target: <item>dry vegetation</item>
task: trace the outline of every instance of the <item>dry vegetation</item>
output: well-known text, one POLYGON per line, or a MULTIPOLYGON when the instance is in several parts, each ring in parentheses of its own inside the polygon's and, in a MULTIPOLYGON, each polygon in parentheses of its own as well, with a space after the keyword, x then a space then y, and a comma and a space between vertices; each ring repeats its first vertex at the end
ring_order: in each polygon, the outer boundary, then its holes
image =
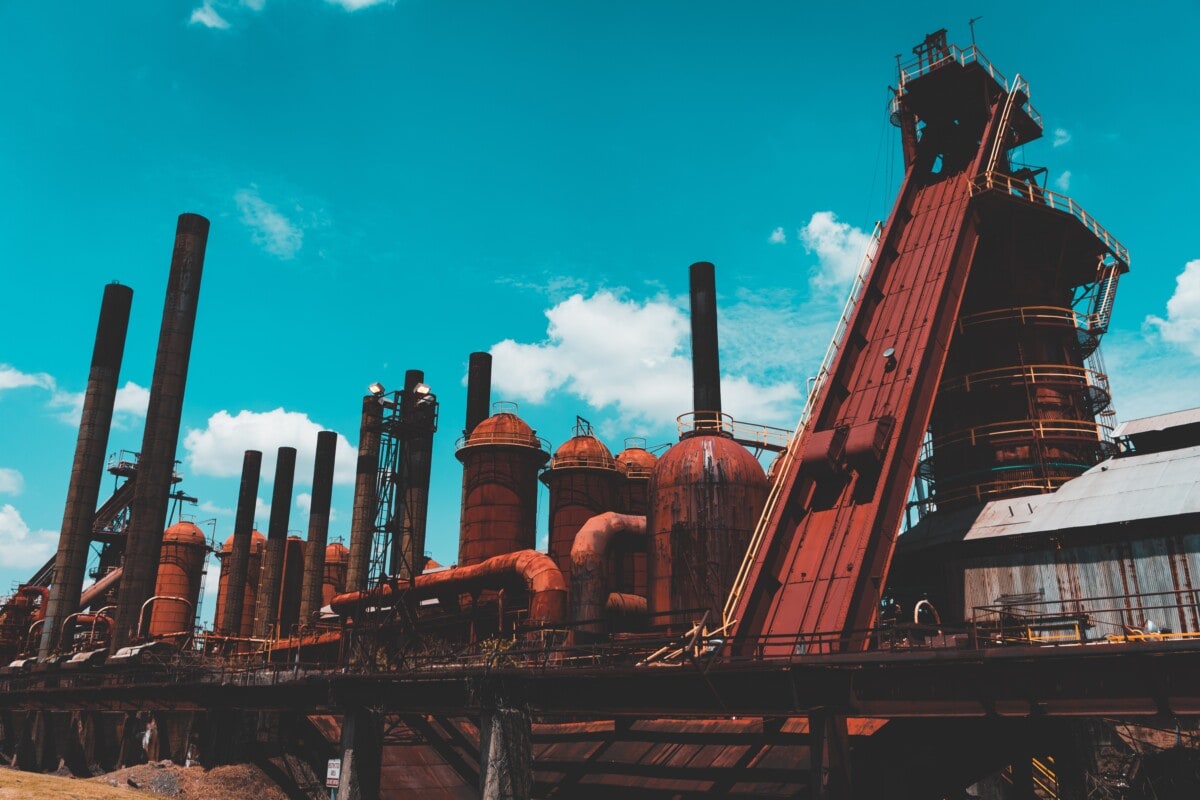
POLYGON ((173 765, 150 764, 130 768, 88 779, 80 779, 0 769, 0 800, 44 797, 59 800, 109 800, 116 797, 131 800, 139 796, 146 797, 202 798, 206 800, 242 800, 247 797, 256 800, 287 800, 287 795, 281 790, 256 767, 248 765, 225 766, 206 771, 197 767, 187 769, 173 765))

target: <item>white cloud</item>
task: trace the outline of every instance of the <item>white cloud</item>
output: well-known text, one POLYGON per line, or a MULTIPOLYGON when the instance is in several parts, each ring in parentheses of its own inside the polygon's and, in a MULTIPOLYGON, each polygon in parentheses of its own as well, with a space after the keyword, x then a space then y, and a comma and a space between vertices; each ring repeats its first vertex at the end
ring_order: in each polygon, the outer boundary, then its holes
POLYGON ((1183 271, 1176 278, 1176 289, 1166 306, 1167 314, 1166 319, 1151 314, 1146 319, 1146 323, 1158 331, 1163 340, 1187 350, 1193 355, 1200 357, 1200 258, 1187 263, 1183 271))
POLYGON ((782 226, 781 226, 774 229, 768 237, 768 242, 772 244, 785 244, 787 241, 787 237, 782 226))
MULTIPOLYGON (((612 409, 627 426, 641 423, 668 424, 676 415, 691 409, 691 367, 687 347, 691 328, 684 312, 663 296, 642 302, 624 299, 605 289, 587 298, 576 294, 545 311, 548 320, 547 337, 542 343, 524 344, 509 339, 492 346, 493 380, 499 396, 540 404, 559 391, 579 397, 595 410, 612 409)), ((783 381, 770 385, 743 375, 726 376, 723 380, 724 411, 738 418, 763 422, 781 422, 792 415, 789 403, 799 395, 794 385, 783 381)))
POLYGON ((271 504, 267 502, 261 497, 256 497, 255 510, 254 514, 255 520, 255 528, 265 534, 269 523, 271 508, 271 504))
MULTIPOLYGON (((125 385, 117 390, 114 402, 112 426, 119 430, 128 429, 133 423, 134 418, 143 419, 146 414, 149 398, 149 390, 128 380, 125 385)), ((77 426, 80 421, 85 396, 85 392, 71 392, 55 389, 49 402, 50 407, 65 409, 57 415, 62 422, 77 426)))
POLYGON ((22 475, 18 470, 10 468, 0 468, 0 494, 19 495, 24 491, 24 479, 22 475))
POLYGON ((212 0, 207 0, 198 8, 194 9, 189 19, 189 23, 193 25, 200 25, 207 28, 224 30, 229 28, 230 24, 227 20, 223 18, 213 5, 212 0))
POLYGON ((7 568, 20 569, 38 567, 45 563, 57 548, 58 532, 48 530, 31 530, 15 507, 10 504, 4 504, 0 509, 0 551, 5 552, 5 564, 7 568))
POLYGON ((809 222, 798 233, 806 251, 817 255, 819 264, 810 277, 810 283, 814 290, 823 291, 847 285, 854 277, 871 240, 869 234, 847 223, 839 222, 835 213, 831 211, 820 211, 813 214, 809 222))
POLYGON ((1059 127, 1054 130, 1052 146, 1055 148, 1062 147, 1071 141, 1072 137, 1070 133, 1066 129, 1059 127))
POLYGON ((387 4, 393 4, 395 0, 326 0, 327 4, 339 6, 347 11, 354 12, 366 8, 378 5, 387 4))
POLYGON ((295 505, 306 515, 310 514, 311 508, 311 502, 312 498, 310 493, 305 493, 303 492, 296 495, 295 500, 295 505))
POLYGON ((252 231, 252 240, 269 254, 274 255, 283 260, 292 260, 303 246, 304 232, 298 225, 287 218, 277 207, 261 198, 257 186, 251 184, 250 188, 239 190, 234 198, 241 213, 241 221, 252 231))
MULTIPOLYGON (((189 429, 183 441, 189 468, 198 474, 219 477, 232 477, 240 475, 245 449, 260 450, 263 454, 262 474, 266 480, 273 480, 278 447, 289 446, 298 449, 294 483, 308 486, 313 472, 317 434, 324 428, 303 413, 278 408, 267 412, 240 411, 234 416, 224 409, 212 415, 203 429, 189 429)), ((334 475, 335 484, 353 484, 357 449, 352 447, 344 436, 339 435, 334 475)))
POLYGON ((1060 190, 1065 192, 1070 190, 1072 173, 1068 170, 1064 170, 1054 181, 1056 187, 1060 190))
POLYGON ((7 364, 0 364, 0 391, 17 388, 34 387, 53 390, 55 386, 55 379, 47 373, 25 373, 7 364))
POLYGON ((200 511, 207 514, 211 514, 219 516, 234 516, 234 509, 219 506, 211 501, 203 501, 198 507, 200 511))

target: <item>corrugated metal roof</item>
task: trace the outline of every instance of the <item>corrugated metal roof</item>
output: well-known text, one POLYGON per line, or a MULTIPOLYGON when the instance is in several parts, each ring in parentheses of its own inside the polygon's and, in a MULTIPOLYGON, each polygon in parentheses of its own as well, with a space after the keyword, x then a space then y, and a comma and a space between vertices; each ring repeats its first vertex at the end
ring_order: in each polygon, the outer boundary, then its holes
POLYGON ((1200 446, 1163 452, 1108 459, 1062 486, 1055 493, 994 501, 985 505, 928 517, 899 539, 903 553, 941 544, 1085 528, 1194 514, 1200 514, 1200 446))
POLYGON ((1162 431, 1181 426, 1200 423, 1200 408, 1194 408, 1165 414, 1126 421, 1119 424, 1113 432, 1113 438, 1120 438, 1155 431, 1162 431))

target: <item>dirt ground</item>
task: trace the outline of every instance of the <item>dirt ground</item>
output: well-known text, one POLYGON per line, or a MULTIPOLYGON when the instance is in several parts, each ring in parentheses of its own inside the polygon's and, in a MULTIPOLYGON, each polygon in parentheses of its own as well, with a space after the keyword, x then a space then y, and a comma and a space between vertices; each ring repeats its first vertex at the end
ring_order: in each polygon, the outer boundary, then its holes
POLYGON ((208 800, 287 800, 287 795, 280 789, 258 768, 250 765, 238 765, 219 767, 206 771, 199 767, 185 768, 165 762, 166 766, 155 763, 125 769, 88 779, 82 779, 30 773, 9 769, 0 769, 0 800, 13 800, 44 797, 59 800, 110 800, 114 798, 132 800, 138 796, 189 798, 208 800))

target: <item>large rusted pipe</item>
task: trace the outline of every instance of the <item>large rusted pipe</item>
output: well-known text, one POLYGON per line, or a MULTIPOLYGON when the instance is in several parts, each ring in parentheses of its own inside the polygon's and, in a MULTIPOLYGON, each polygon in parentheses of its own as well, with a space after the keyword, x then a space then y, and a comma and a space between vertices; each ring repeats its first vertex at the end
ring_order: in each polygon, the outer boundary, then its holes
POLYGON ((245 592, 240 589, 246 584, 258 490, 261 472, 262 452, 248 449, 244 454, 241 481, 230 554, 221 569, 228 570, 226 584, 231 589, 227 592, 221 619, 216 621, 219 633, 232 636, 239 635, 244 612, 245 592))
POLYGON ((329 524, 331 499, 338 435, 332 431, 320 431, 317 437, 307 539, 305 567, 299 621, 304 625, 321 609, 326 547, 329 524))
POLYGON ((350 542, 346 578, 346 590, 351 591, 360 591, 366 588, 371 557, 372 543, 377 507, 376 497, 382 409, 378 396, 368 395, 363 398, 350 542))
POLYGON ((570 555, 571 564, 570 591, 572 624, 577 634, 596 636, 603 634, 603 616, 610 590, 606 569, 608 549, 618 536, 645 537, 647 529, 646 517, 607 512, 588 519, 576 534, 570 555))
POLYGON ((398 539, 399 550, 393 559, 394 573, 399 580, 409 580, 423 571, 433 442, 433 436, 436 426, 436 399, 427 392, 422 394, 415 391, 424 381, 424 372, 410 369, 406 374, 403 402, 404 437, 402 446, 404 501, 404 515, 398 539))
POLYGON ((468 437, 477 425, 489 416, 490 411, 492 356, 486 352, 475 352, 470 354, 469 359, 467 382, 467 404, 464 436, 468 437))
POLYGON ((280 594, 294 479, 296 448, 284 446, 278 449, 267 543, 262 560, 262 570, 255 607, 255 620, 254 633, 255 637, 265 637, 270 634, 278 619, 280 594))
POLYGON ((715 280, 713 263, 698 262, 690 266, 690 294, 694 408, 697 427, 716 427, 719 423, 722 406, 721 400, 715 280))
POLYGON ((196 214, 181 214, 178 222, 147 412, 131 511, 131 521, 126 534, 124 569, 111 646, 114 653, 136 636, 140 627, 140 610, 154 589, 174 470, 176 450, 200 288, 209 221, 196 214))
POLYGON ((127 331, 133 291, 128 287, 113 283, 105 286, 80 422, 74 459, 55 562, 55 571, 39 653, 44 658, 58 647, 58 637, 68 616, 78 610, 110 429, 127 331))
POLYGON ((410 587, 398 584, 397 591, 388 582, 367 591, 345 593, 332 598, 331 607, 341 616, 354 616, 361 607, 386 606, 389 598, 396 594, 413 601, 439 596, 486 590, 513 589, 528 591, 530 596, 529 622, 538 625, 562 625, 567 619, 567 585, 561 570, 547 554, 534 550, 523 550, 493 557, 476 565, 452 568, 444 571, 419 575, 410 587))
POLYGON ((120 581, 123 569, 118 567, 108 572, 82 592, 78 605, 77 610, 82 610, 87 608, 103 597, 108 591, 120 581))

